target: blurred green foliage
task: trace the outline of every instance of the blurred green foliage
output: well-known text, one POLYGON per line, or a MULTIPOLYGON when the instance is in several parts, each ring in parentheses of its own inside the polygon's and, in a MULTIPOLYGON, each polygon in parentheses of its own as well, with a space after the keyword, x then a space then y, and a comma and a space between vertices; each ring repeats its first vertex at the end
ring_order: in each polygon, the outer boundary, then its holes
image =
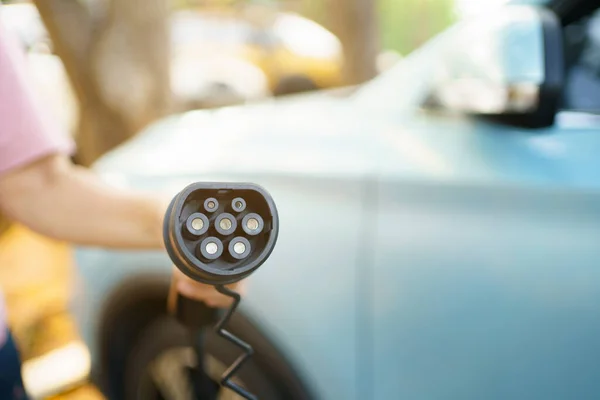
MULTIPOLYGON (((379 19, 379 24, 381 32, 381 48, 395 50, 404 55, 409 53, 456 21, 454 0, 377 0, 379 19)), ((328 26, 327 0, 296 0, 287 3, 303 3, 300 9, 303 14, 325 26, 328 26)), ((265 2, 269 0, 254 0, 265 2)))
POLYGON ((418 47, 426 41, 443 30, 455 21, 454 0, 378 0, 381 35, 383 49, 394 49, 404 56, 418 47))

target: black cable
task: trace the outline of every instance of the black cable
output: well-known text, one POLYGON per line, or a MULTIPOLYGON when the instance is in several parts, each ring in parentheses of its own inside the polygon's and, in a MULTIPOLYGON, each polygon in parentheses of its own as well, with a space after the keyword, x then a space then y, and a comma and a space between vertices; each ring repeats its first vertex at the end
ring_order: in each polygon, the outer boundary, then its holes
POLYGON ((204 365, 205 353, 204 345, 205 339, 205 331, 202 329, 191 331, 191 336, 196 356, 199 365, 187 369, 192 385, 195 400, 217 400, 219 396, 220 387, 219 383, 215 381, 206 373, 204 365))
POLYGON ((243 354, 238 357, 234 362, 223 374, 220 381, 221 385, 228 388, 248 400, 258 400, 258 397, 252 394, 245 389, 230 380, 233 376, 253 354, 253 349, 250 345, 234 335, 223 328, 229 321, 231 317, 236 310, 240 302, 241 298, 240 294, 222 285, 217 285, 216 288, 218 292, 233 299, 233 303, 214 328, 217 334, 229 342, 234 344, 243 350, 243 354))

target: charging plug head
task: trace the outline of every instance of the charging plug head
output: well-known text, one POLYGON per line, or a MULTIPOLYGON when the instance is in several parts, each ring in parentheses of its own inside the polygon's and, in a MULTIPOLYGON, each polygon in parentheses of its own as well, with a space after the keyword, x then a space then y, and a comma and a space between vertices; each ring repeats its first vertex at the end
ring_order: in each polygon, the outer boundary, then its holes
POLYGON ((266 190, 255 184, 209 183, 195 183, 185 188, 173 198, 165 214, 163 235, 167 251, 175 266, 192 279, 206 284, 221 285, 237 282, 248 276, 264 263, 271 253, 277 240, 279 220, 276 208, 272 198, 266 190))

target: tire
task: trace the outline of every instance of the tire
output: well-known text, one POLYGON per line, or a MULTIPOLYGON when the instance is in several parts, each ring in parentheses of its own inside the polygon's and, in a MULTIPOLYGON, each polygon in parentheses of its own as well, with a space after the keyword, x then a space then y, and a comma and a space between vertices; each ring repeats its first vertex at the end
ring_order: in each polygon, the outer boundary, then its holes
MULTIPOLYGON (((162 386, 163 393, 169 390, 184 391, 191 389, 191 383, 181 367, 196 365, 196 359, 192 344, 193 339, 189 332, 172 317, 166 315, 157 319, 142 332, 139 339, 127 358, 125 373, 125 400, 193 399, 185 395, 163 397, 158 388, 157 381, 168 382, 162 386), (151 375, 151 371, 159 371, 151 375)), ((242 368, 235 377, 235 381, 263 400, 306 400, 311 398, 294 376, 290 376, 290 367, 280 365, 282 359, 272 353, 264 338, 241 335, 244 322, 234 316, 226 328, 236 335, 240 336, 254 347, 254 355, 242 368), (287 376, 281 376, 287 372, 287 376)), ((210 330, 205 335, 205 363, 208 373, 213 379, 217 379, 221 374, 237 357, 242 352, 235 346, 227 342, 210 330)), ((241 398, 228 389, 220 389, 218 400, 236 400, 241 398)))
POLYGON ((273 91, 273 96, 281 96, 302 93, 312 91, 320 89, 319 88, 314 81, 307 77, 302 75, 294 75, 292 76, 284 77, 279 81, 273 91))

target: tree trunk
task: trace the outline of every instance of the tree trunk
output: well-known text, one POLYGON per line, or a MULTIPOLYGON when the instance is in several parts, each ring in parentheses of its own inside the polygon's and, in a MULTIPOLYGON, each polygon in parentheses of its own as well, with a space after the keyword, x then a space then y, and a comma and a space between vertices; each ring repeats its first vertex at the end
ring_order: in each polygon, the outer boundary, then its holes
POLYGON ((340 39, 344 48, 345 66, 345 83, 349 85, 360 84, 374 77, 377 73, 376 61, 380 48, 376 0, 328 0, 328 18, 331 29, 340 39))
POLYGON ((34 0, 53 42, 56 53, 61 57, 71 81, 80 104, 79 128, 77 135, 77 161, 84 165, 89 165, 101 155, 131 137, 150 122, 164 115, 169 111, 171 98, 169 72, 170 51, 168 29, 168 0, 109 0, 104 9, 97 9, 93 12, 79 0, 34 0))

